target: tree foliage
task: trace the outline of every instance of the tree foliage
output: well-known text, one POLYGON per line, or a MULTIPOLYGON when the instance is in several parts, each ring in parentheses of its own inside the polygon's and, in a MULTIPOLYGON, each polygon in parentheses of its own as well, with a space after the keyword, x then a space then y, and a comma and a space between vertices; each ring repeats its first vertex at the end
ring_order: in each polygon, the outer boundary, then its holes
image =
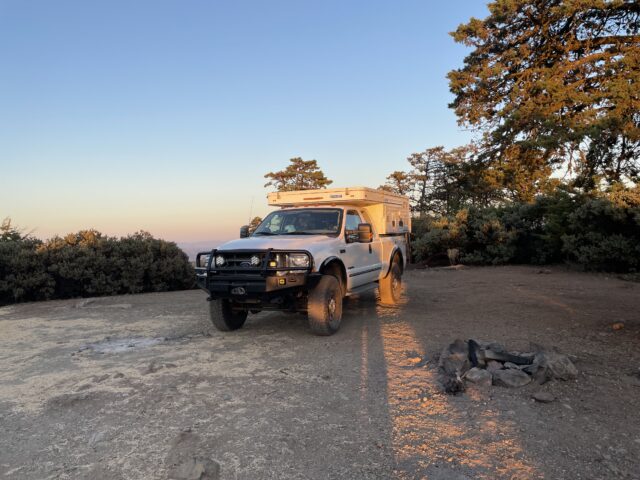
POLYGON ((546 190, 551 173, 560 166, 568 168, 575 184, 585 190, 592 190, 602 185, 638 180, 640 147, 640 3, 636 0, 497 0, 488 4, 490 15, 482 20, 473 18, 452 33, 455 40, 472 48, 462 67, 449 73, 450 87, 456 98, 452 104, 461 124, 477 129, 482 133, 482 158, 487 168, 496 170, 496 177, 513 199, 531 201, 536 194, 546 190))
POLYGON ((487 206, 501 198, 500 187, 486 170, 482 164, 477 162, 475 145, 464 145, 447 151, 442 145, 411 154, 407 159, 409 166, 408 171, 394 171, 387 178, 386 183, 379 188, 410 197, 413 212, 419 215, 444 215, 453 213, 466 206, 487 206))
POLYGON ((328 179, 319 167, 316 160, 304 160, 299 157, 290 159, 290 163, 285 169, 274 172, 269 172, 263 176, 269 180, 264 187, 274 187, 278 191, 288 191, 299 190, 320 189, 325 188, 332 183, 332 180, 328 179))
POLYGON ((194 287, 195 274, 186 254, 174 243, 156 239, 146 232, 140 232, 121 238, 108 237, 94 230, 85 230, 62 237, 55 237, 44 242, 22 233, 11 225, 10 221, 4 221, 0 233, 0 304, 23 301, 109 295, 185 289, 194 287))
POLYGON ((0 241, 8 241, 12 240, 17 241, 22 239, 26 237, 21 230, 14 226, 11 219, 7 217, 3 219, 2 224, 0 224, 0 241))
POLYGON ((483 20, 473 18, 452 33, 455 40, 471 48, 462 67, 448 74, 454 100, 452 104, 461 125, 478 133, 472 145, 450 150, 437 146, 409 156, 410 170, 389 175, 385 188, 399 192, 399 181, 407 182, 414 212, 415 258, 427 262, 448 261, 447 250, 458 249, 462 262, 483 264, 571 262, 593 270, 632 271, 640 270, 640 111, 640 2, 633 0, 496 0, 488 3, 489 15, 483 20))
POLYGON ((248 229, 249 233, 251 233, 256 230, 256 229, 260 224, 262 222, 262 218, 258 216, 254 216, 248 225, 248 229))
POLYGON ((262 221, 262 218, 258 216, 256 216, 250 221, 249 225, 249 229, 251 230, 254 229, 258 227, 262 221))
POLYGON ((407 172, 401 171, 395 171, 386 177, 386 181, 385 184, 380 186, 379 189, 395 193, 402 195, 406 195, 410 193, 413 187, 413 181, 411 177, 407 172))

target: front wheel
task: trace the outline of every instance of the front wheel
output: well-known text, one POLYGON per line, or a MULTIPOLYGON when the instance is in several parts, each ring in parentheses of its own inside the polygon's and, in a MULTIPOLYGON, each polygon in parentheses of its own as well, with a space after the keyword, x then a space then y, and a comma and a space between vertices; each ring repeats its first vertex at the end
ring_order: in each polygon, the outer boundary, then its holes
POLYGON ((245 323, 247 316, 247 311, 233 311, 230 300, 222 299, 209 301, 210 317, 211 321, 216 328, 221 331, 230 331, 240 329, 245 323))
POLYGON ((308 320, 312 332, 318 335, 331 335, 339 329, 342 317, 342 289, 340 283, 337 278, 331 275, 324 275, 313 290, 309 293, 308 302, 308 320))
POLYGON ((402 272, 398 263, 395 260, 392 264, 390 271, 387 276, 379 281, 379 285, 380 299, 382 304, 390 305, 394 305, 399 302, 402 288, 402 272))

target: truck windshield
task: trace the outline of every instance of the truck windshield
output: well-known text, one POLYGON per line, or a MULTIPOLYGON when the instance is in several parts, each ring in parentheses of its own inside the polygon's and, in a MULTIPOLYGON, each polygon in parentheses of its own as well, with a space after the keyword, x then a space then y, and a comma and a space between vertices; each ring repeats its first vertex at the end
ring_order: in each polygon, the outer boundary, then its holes
POLYGON ((254 236, 267 235, 339 235, 341 224, 342 210, 338 209, 296 209, 294 210, 283 210, 270 213, 253 233, 254 236))

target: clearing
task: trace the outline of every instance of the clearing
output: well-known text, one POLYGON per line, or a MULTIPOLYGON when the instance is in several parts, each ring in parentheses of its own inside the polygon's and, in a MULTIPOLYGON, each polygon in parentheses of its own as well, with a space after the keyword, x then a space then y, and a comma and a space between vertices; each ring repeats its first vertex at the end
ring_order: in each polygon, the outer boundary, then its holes
POLYGON ((562 268, 498 267, 407 271, 405 301, 395 309, 377 306, 372 293, 347 301, 341 330, 331 338, 310 335, 304 316, 278 313, 251 314, 243 330, 224 334, 209 328, 204 292, 192 291, 25 304, 0 308, 0 478, 160 479, 187 474, 180 462, 193 457, 218 461, 222 479, 357 479, 398 478, 402 479, 547 478, 555 479, 640 478, 640 285, 606 276, 570 272, 562 268), (455 338, 499 341, 510 349, 526 351, 532 341, 571 355, 579 372, 578 380, 512 389, 493 386, 488 391, 472 390, 457 396, 442 394, 436 383, 436 355, 455 338), (533 402, 532 393, 548 391, 557 399, 550 403, 533 402))

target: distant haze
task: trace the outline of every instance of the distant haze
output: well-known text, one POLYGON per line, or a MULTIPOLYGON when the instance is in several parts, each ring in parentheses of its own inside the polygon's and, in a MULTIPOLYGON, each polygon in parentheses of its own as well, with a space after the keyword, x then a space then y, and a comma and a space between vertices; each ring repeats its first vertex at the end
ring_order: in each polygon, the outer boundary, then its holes
POLYGON ((196 255, 200 252, 209 251, 219 246, 232 238, 229 238, 225 240, 216 240, 196 242, 177 242, 178 246, 187 254, 191 260, 195 260, 196 255))

